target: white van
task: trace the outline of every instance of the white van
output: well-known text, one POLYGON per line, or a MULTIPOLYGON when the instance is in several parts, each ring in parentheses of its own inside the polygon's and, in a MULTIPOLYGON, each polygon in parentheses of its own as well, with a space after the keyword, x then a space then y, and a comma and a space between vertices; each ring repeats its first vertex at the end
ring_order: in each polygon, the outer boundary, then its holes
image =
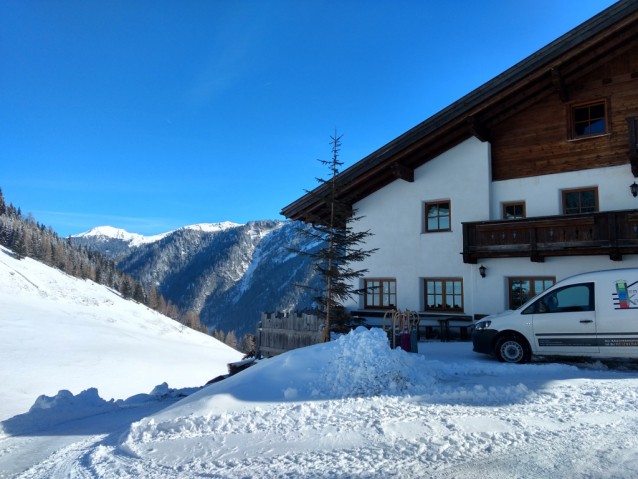
POLYGON ((476 323, 472 338, 474 351, 497 356, 498 361, 514 363, 525 363, 534 355, 578 356, 638 358, 638 267, 594 272, 577 275, 561 281, 515 310, 511 310, 487 317, 476 323))

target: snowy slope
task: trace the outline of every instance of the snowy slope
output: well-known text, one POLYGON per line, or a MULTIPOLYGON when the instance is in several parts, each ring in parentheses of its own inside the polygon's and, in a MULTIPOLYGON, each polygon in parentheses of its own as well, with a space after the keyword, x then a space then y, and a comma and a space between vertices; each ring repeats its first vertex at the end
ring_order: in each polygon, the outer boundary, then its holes
POLYGON ((152 391, 153 387, 165 381, 173 388, 200 386, 213 377, 226 372, 226 363, 240 359, 242 355, 207 335, 192 330, 135 302, 122 299, 119 294, 93 282, 77 279, 29 258, 17 262, 8 250, 0 247, 0 385, 0 420, 25 412, 42 393, 53 397, 60 389, 68 389, 74 394, 95 386, 103 398, 126 398, 136 393, 152 391))
MULTIPOLYGON (((279 478, 283 477, 432 478, 631 478, 638 467, 638 362, 585 361, 577 364, 540 363, 523 365, 503 364, 471 351, 471 343, 420 343, 421 356, 389 349, 383 332, 359 330, 334 342, 296 350, 265 361, 222 382, 213 384, 166 408, 131 424, 128 429, 102 427, 99 432, 61 448, 18 477, 39 478, 94 477, 125 478, 279 478)), ((18 438, 7 438, 5 462, 27 460, 18 438)), ((118 417, 114 412, 94 418, 94 428, 107 422, 104 416, 118 417)), ((75 425, 76 430, 91 430, 89 418, 75 425)), ((64 436, 64 429, 54 429, 48 434, 64 436)))

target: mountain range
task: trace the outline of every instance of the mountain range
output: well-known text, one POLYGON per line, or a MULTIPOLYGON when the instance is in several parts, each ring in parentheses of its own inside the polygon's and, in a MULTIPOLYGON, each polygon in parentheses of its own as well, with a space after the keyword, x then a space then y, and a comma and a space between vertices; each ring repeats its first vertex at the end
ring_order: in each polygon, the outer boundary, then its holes
POLYGON ((171 300, 183 311, 192 310, 198 312, 202 323, 227 332, 232 330, 240 337, 247 332, 253 333, 263 311, 287 311, 312 307, 312 291, 294 286, 300 284, 315 286, 319 283, 310 260, 307 256, 291 253, 287 248, 311 251, 321 246, 299 233, 298 229, 305 226, 300 223, 265 220, 240 224, 228 222, 191 225, 169 232, 153 236, 144 236, 108 226, 101 226, 71 237, 74 243, 91 248, 116 261, 119 269, 148 286, 154 285, 166 300, 171 300))

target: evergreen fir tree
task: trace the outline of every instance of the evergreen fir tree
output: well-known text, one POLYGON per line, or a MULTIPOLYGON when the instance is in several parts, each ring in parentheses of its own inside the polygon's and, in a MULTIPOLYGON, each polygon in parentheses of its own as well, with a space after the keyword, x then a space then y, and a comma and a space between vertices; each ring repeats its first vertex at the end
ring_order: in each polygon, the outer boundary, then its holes
POLYGON ((0 223, 0 245, 7 247, 8 245, 7 227, 5 227, 3 223, 0 223))
POLYGON ((15 235, 13 250, 15 254, 16 259, 20 260, 24 259, 27 255, 27 247, 25 241, 25 236, 24 231, 17 231, 15 235))
MULTIPOLYGON (((328 180, 316 178, 321 185, 319 193, 305 191, 324 204, 324 210, 328 212, 327 218, 308 214, 303 219, 313 227, 297 229, 301 234, 322 242, 323 246, 313 252, 287 248, 292 252, 313 258, 315 269, 322 281, 323 287, 314 290, 318 293, 313 299, 319 307, 319 311, 326 319, 323 342, 330 341, 331 323, 343 327, 362 322, 345 312, 343 301, 365 292, 352 286, 355 279, 363 276, 367 271, 366 269, 356 270, 349 265, 362 261, 376 251, 376 249, 367 250, 360 247, 372 233, 368 231, 355 231, 352 225, 363 217, 356 217, 356 212, 350 208, 354 198, 346 196, 343 191, 343 186, 339 180, 339 168, 344 164, 339 159, 342 136, 338 136, 335 129, 335 135, 331 137, 332 158, 328 161, 318 160, 322 165, 327 166, 330 172, 328 180)), ((307 284, 298 286, 308 288, 307 284)))
POLYGON ((6 214, 7 209, 6 205, 1 188, 0 189, 0 216, 2 216, 6 214))
POLYGON ((102 284, 103 282, 103 273, 102 266, 99 264, 98 264, 95 270, 95 282, 99 284, 102 284))
POLYGON ((123 298, 127 299, 131 298, 133 293, 133 289, 129 280, 129 278, 123 275, 122 279, 120 283, 120 292, 123 298))
POLYGON ((140 303, 144 303, 144 291, 142 286, 140 282, 136 280, 133 295, 133 299, 138 302, 140 303))

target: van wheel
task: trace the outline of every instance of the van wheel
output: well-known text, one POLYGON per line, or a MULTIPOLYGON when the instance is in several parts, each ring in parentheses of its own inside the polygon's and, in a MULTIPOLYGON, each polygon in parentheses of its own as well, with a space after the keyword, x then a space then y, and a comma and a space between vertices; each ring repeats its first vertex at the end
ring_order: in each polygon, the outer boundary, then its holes
POLYGON ((495 348, 495 355, 500 362, 523 364, 528 362, 531 357, 531 353, 529 347, 525 341, 514 335, 507 335, 500 338, 497 342, 495 348))

